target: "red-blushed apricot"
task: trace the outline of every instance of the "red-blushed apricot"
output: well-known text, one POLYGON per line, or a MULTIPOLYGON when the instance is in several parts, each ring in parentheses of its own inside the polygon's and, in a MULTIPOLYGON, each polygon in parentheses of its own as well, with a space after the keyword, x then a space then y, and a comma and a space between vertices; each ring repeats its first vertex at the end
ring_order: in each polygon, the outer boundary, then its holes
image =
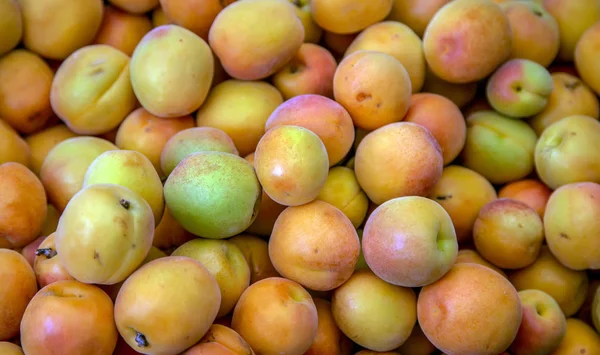
POLYGON ((115 144, 121 149, 138 151, 147 157, 161 177, 168 175, 161 167, 161 154, 165 145, 172 136, 181 131, 186 129, 193 128, 195 124, 193 117, 188 115, 178 117, 164 118, 159 117, 152 114, 143 108, 138 108, 129 114, 118 127, 115 139, 115 144))
POLYGON ((407 71, 402 63, 392 56, 382 52, 366 50, 360 50, 345 57, 339 64, 334 76, 333 88, 335 100, 347 110, 357 127, 367 130, 373 130, 394 122, 400 121, 406 113, 409 107, 412 90, 412 85, 407 71))
POLYGON ((426 29, 423 38, 423 47, 428 66, 439 78, 452 83, 468 83, 480 80, 488 76, 510 55, 512 47, 512 34, 509 19, 499 6, 488 0, 460 0, 452 1, 445 5, 434 15, 426 29))
POLYGON ((93 42, 99 44, 105 44, 110 45, 120 50, 131 57, 135 48, 145 34, 153 28, 150 20, 147 16, 132 14, 110 5, 104 6, 104 13, 102 23, 93 42))
POLYGON ((355 168, 356 176, 360 185, 372 202, 380 204, 393 198, 405 196, 426 196, 432 189, 441 177, 443 168, 443 159, 440 147, 433 135, 423 126, 410 122, 400 122, 389 124, 367 134, 358 146, 355 157, 355 168))
POLYGON ((552 192, 550 188, 537 179, 525 179, 517 181, 504 185, 498 192, 498 198, 509 198, 523 202, 536 211, 541 218, 543 219, 547 202, 552 192))
POLYGON ((47 202, 45 190, 39 178, 30 170, 21 164, 13 162, 0 164, 0 248, 22 248, 38 237, 45 219, 47 210, 47 202))
POLYGON ((318 313, 311 296, 302 286, 295 282, 284 278, 276 277, 270 277, 257 282, 249 286, 240 298, 234 310, 231 326, 233 330, 239 333, 257 354, 274 354, 279 353, 302 354, 310 348, 316 336, 318 328, 318 313))
POLYGON ((327 291, 337 288, 347 280, 353 273, 360 251, 360 243, 355 229, 351 222, 339 209, 328 203, 317 200, 306 204, 285 209, 278 217, 269 240, 269 255, 272 262, 279 274, 300 284, 310 289, 318 291, 327 291))
POLYGON ((355 136, 355 132, 352 119, 344 107, 335 101, 320 95, 301 95, 288 100, 277 107, 269 117, 265 125, 265 131, 280 125, 294 125, 306 128, 317 134, 327 149, 329 160, 329 166, 333 166, 342 160, 350 150, 354 141, 355 136))
POLYGON ((0 248, 0 281, 2 285, 0 288, 0 313, 2 321, 0 323, 0 341, 7 341, 18 335, 22 318, 27 306, 38 290, 35 275, 32 268, 24 257, 15 251, 8 249, 0 248))
POLYGON ((440 280, 421 289, 417 303, 418 321, 428 339, 439 349, 450 354, 465 354, 469 353, 486 354, 498 354, 506 350, 515 338, 522 320, 522 306, 517 291, 509 281, 496 272, 485 266, 468 263, 457 264, 440 280))
POLYGON ((0 97, 0 117, 8 123, 16 130, 21 133, 28 134, 38 131, 45 125, 53 114, 50 102, 50 90, 54 74, 46 62, 39 55, 24 49, 16 49, 0 58, 0 97))
POLYGON ((444 165, 450 164, 459 154, 465 144, 466 136, 466 125, 464 117, 457 105, 450 100, 440 95, 428 93, 420 93, 411 95, 411 102, 408 111, 404 117, 404 122, 411 122, 419 124, 428 129, 432 134, 441 147, 444 163, 444 165))
POLYGON ((51 283, 63 280, 75 280, 66 270, 59 260, 56 249, 55 242, 55 233, 52 233, 44 239, 44 240, 35 251, 35 258, 33 267, 39 287, 44 287, 51 283))

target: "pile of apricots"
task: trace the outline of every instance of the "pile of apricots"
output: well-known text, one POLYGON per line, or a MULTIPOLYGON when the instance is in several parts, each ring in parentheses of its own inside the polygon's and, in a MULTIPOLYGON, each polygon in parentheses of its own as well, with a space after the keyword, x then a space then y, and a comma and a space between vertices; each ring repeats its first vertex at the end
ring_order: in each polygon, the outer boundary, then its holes
POLYGON ((600 349, 600 0, 0 0, 0 355, 599 355, 600 349))

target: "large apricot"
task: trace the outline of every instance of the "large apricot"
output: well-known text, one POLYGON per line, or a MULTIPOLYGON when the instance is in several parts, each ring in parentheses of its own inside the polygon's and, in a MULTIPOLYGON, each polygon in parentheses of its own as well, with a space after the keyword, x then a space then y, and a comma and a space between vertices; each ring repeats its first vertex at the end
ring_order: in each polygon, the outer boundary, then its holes
POLYGON ((82 188, 85 174, 89 166, 95 158, 107 151, 118 149, 115 145, 104 139, 95 137, 84 136, 69 138, 59 143, 49 152, 40 169, 40 179, 44 186, 49 200, 58 210, 62 212, 71 198, 82 188))
POLYGON ((42 164, 50 151, 59 143, 69 138, 77 137, 77 134, 72 131, 64 124, 60 124, 45 129, 25 137, 25 141, 28 145, 31 152, 31 158, 29 166, 34 173, 39 176, 42 164))
POLYGON ((0 98, 0 117, 21 133, 28 134, 36 131, 43 127, 52 115, 52 109, 50 103, 50 90, 54 75, 47 63, 35 53, 22 49, 16 49, 0 58, 0 98))
POLYGON ((292 206, 301 205, 315 200, 326 181, 329 166, 327 152, 325 146, 319 137, 307 128, 293 125, 282 125, 274 127, 265 133, 259 142, 255 151, 254 166, 259 180, 265 192, 276 202, 283 205, 292 206))
POLYGON ((423 47, 428 66, 439 78, 452 83, 467 83, 480 80, 488 76, 510 55, 512 46, 512 34, 509 20, 500 7, 489 0, 460 0, 452 1, 445 5, 434 15, 426 29, 423 38, 423 47))
POLYGON ((432 134, 423 126, 410 122, 399 122, 384 126, 366 135, 357 148, 355 159, 355 171, 359 184, 368 196, 376 205, 397 197, 414 195, 426 196, 441 177, 443 168, 443 159, 440 147, 432 134))
POLYGON ((137 151, 145 155, 149 159, 161 178, 168 176, 161 167, 161 154, 165 145, 172 136, 181 131, 196 126, 192 116, 188 115, 177 117, 163 118, 152 114, 143 108, 138 108, 128 115, 119 126, 116 134, 115 143, 120 149, 133 150, 137 151))
POLYGON ((8 162, 16 162, 26 166, 30 166, 31 152, 29 147, 25 140, 6 122, 0 118, 0 164, 8 162))
POLYGON ((516 337, 522 318, 521 304, 517 291, 507 279, 491 269, 481 265, 466 263, 457 264, 438 282, 423 287, 418 297, 417 306, 418 321, 428 339, 439 349, 450 354, 498 354, 506 350, 516 337))
POLYGON ((26 167, 18 163, 10 162, 0 165, 0 248, 18 248, 26 246, 39 235, 46 215, 47 207, 46 195, 42 184, 38 177, 26 167))
POLYGON ((62 62, 52 83, 50 98, 52 109, 72 131, 79 134, 96 135, 106 133, 116 128, 136 106, 136 99, 131 85, 129 72, 130 66, 129 57, 119 50, 111 46, 102 44, 96 44, 79 49, 62 62))
POLYGON ((244 80, 256 80, 265 78, 273 74, 291 60, 301 46, 304 40, 304 26, 296 13, 294 5, 284 0, 248 0, 237 1, 226 7, 216 16, 208 34, 208 40, 212 49, 220 61, 226 72, 234 78, 244 80), (265 21, 266 16, 270 21, 265 21))
POLYGON ((214 72, 214 59, 209 46, 204 40, 192 32, 182 27, 175 25, 163 25, 153 29, 144 36, 135 49, 131 58, 131 83, 136 96, 142 106, 151 113, 160 117, 175 117, 187 115, 197 110, 205 100, 211 85, 214 72))
POLYGON ((311 290, 324 291, 335 289, 346 281, 353 273, 360 251, 360 243, 355 229, 351 222, 339 209, 328 203, 318 200, 299 206, 289 207, 280 214, 276 222, 269 240, 269 256, 275 268, 282 276, 297 282, 311 290))
POLYGON ((373 130, 390 123, 400 121, 409 109, 412 86, 408 73, 403 64, 391 55, 376 51, 360 50, 345 57, 339 64, 334 76, 334 99, 347 110, 357 127, 367 130, 373 130))
POLYGON ((261 81, 232 80, 223 81, 212 89, 206 101, 198 111, 196 117, 196 124, 200 127, 210 127, 217 128, 225 132, 233 141, 240 155, 245 156, 255 150, 260 138, 264 135, 265 124, 272 113, 283 101, 281 93, 271 84, 261 81))
POLYGON ((338 103, 324 96, 310 94, 297 96, 284 102, 275 109, 269 117, 265 125, 265 131, 279 125, 297 125, 308 129, 317 134, 327 149, 329 160, 329 165, 333 166, 342 160, 350 150, 355 137, 355 132, 352 119, 347 111, 338 103))
POLYGON ((23 43, 26 48, 42 56, 50 59, 63 60, 78 49, 91 43, 101 25, 103 14, 103 0, 50 0, 46 1, 28 0, 19 0, 23 21, 23 43))
POLYGON ((134 49, 141 40, 145 34, 153 28, 150 19, 144 15, 138 15, 126 12, 113 6, 107 5, 104 8, 104 14, 101 26, 96 35, 93 43, 100 44, 104 44, 112 46, 129 56, 133 54, 134 49))
POLYGON ((8 249, 0 248, 0 313, 2 321, 0 324, 0 341, 8 341, 18 335, 22 318, 28 304, 38 290, 35 275, 32 268, 24 257, 15 251, 8 249))

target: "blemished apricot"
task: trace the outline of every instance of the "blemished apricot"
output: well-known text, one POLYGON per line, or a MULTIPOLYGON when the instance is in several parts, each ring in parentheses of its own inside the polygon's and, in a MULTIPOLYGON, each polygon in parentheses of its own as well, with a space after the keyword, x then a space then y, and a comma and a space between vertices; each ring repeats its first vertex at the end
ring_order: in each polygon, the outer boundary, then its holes
POLYGON ((275 268, 282 276, 297 282, 311 290, 324 291, 335 289, 346 281, 353 273, 360 251, 360 244, 356 230, 348 218, 339 209, 328 203, 317 200, 301 206, 289 207, 280 214, 275 224, 269 240, 269 256, 275 268))
POLYGON ((0 58, 0 98, 0 117, 21 133, 27 134, 32 133, 42 128, 52 116, 52 109, 50 105, 50 90, 54 74, 46 62, 39 55, 24 49, 16 49, 0 58))
POLYGON ((0 165, 0 248, 19 248, 25 246, 38 237, 46 216, 47 206, 46 194, 43 185, 37 176, 26 167, 21 164, 13 162, 9 162, 0 165))
POLYGON ((334 76, 334 99, 347 110, 357 127, 367 130, 374 130, 388 124, 400 121, 408 111, 412 90, 412 86, 409 75, 403 64, 391 55, 381 52, 366 50, 360 50, 345 57, 339 64, 334 76))
POLYGON ((0 248, 0 280, 2 287, 0 287, 0 314, 2 314, 2 321, 0 324, 0 341, 8 341, 18 335, 21 321, 26 308, 29 302, 38 290, 34 272, 32 268, 24 257, 15 251, 8 249, 0 248))
POLYGON ((177 133, 183 130, 194 127, 195 123, 193 117, 189 115, 177 117, 163 118, 152 114, 143 108, 138 108, 128 115, 119 126, 116 134, 115 143, 120 149, 135 150, 145 155, 151 162, 154 167, 161 177, 167 176, 161 168, 161 154, 164 147, 170 138, 177 133))
POLYGON ((332 166, 336 164, 344 158, 350 150, 355 137, 355 132, 352 119, 347 111, 338 103, 324 96, 311 94, 298 96, 288 100, 277 107, 269 117, 265 125, 265 131, 279 125, 297 125, 308 129, 317 134, 324 144, 327 150, 329 159, 329 165, 332 166))
POLYGON ((120 50, 131 57, 135 48, 145 34, 153 28, 150 20, 147 16, 141 15, 131 14, 113 6, 108 5, 104 7, 104 14, 101 26, 96 35, 94 43, 99 44, 105 44, 110 45, 120 50))
POLYGON ((29 146, 31 153, 31 158, 29 166, 33 172, 39 176, 40 170, 44 160, 52 148, 61 142, 69 138, 77 137, 77 134, 72 131, 64 124, 58 124, 58 125, 50 127, 25 137, 25 141, 29 146))

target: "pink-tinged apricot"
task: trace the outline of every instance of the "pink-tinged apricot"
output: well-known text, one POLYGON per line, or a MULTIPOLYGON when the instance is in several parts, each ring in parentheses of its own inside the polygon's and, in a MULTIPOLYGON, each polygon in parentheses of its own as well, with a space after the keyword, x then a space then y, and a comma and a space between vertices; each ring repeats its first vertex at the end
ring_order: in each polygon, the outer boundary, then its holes
POLYGON ((443 168, 443 158, 440 147, 432 134, 423 126, 410 122, 399 122, 384 126, 366 135, 359 145, 355 157, 355 168, 356 176, 360 185, 372 202, 380 204, 393 198, 405 196, 426 196, 441 177, 443 168))
POLYGON ((504 185, 498 192, 498 198, 509 198, 523 202, 536 211, 541 218, 543 219, 547 202, 552 192, 550 188, 537 179, 523 179, 504 185))
POLYGON ((360 50, 345 57, 339 64, 334 76, 334 97, 349 113, 357 127, 367 130, 374 130, 387 124, 400 121, 406 113, 410 104, 410 98, 412 91, 411 81, 407 71, 402 63, 389 54, 375 51, 360 50))
POLYGON ((276 108, 269 117, 265 125, 265 132, 274 127, 282 125, 297 125, 308 129, 319 136, 326 148, 329 160, 329 166, 333 166, 342 160, 350 150, 355 138, 355 132, 352 120, 346 109, 336 102, 326 97, 319 95, 301 95, 286 101, 276 108))
POLYGON ((430 131, 441 147, 444 165, 450 164, 459 154, 465 143, 467 130, 464 117, 457 105, 450 100, 440 95, 428 93, 420 93, 412 95, 409 109, 405 116, 403 121, 416 123, 424 127, 430 131))
POLYGON ((293 125, 283 125, 274 127, 265 133, 257 145, 254 158, 254 166, 259 180, 265 192, 277 203, 288 206, 295 206, 304 204, 315 200, 326 181, 329 165, 327 151, 319 136, 306 128, 293 125))
POLYGON ((512 46, 512 34, 509 20, 500 7, 489 0, 459 0, 452 1, 445 5, 434 15, 426 29, 423 38, 423 47, 428 66, 440 79, 453 83, 467 83, 483 79, 493 72, 510 54, 512 46))

